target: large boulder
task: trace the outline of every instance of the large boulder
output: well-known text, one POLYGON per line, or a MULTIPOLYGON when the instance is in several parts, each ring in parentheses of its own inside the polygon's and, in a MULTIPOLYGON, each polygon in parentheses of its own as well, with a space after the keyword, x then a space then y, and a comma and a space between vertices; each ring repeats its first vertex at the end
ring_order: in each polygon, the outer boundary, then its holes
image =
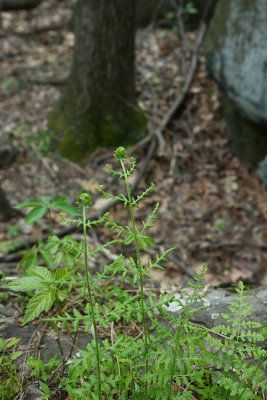
POLYGON ((225 95, 224 102, 224 108, 229 125, 229 130, 234 143, 234 150, 242 161, 255 163, 264 157, 267 151, 267 137, 266 132, 267 118, 267 13, 266 0, 219 0, 206 37, 205 48, 208 70, 222 89, 225 95))

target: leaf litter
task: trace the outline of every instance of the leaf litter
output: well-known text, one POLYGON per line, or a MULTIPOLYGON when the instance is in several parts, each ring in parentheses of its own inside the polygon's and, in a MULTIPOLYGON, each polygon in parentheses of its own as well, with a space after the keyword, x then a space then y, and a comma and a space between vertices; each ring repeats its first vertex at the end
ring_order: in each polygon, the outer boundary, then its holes
MULTIPOLYGON (((158 152, 148 167, 139 186, 140 191, 153 181, 157 187, 143 208, 136 210, 139 223, 159 200, 160 206, 155 228, 151 232, 156 245, 151 253, 173 246, 177 248, 166 267, 166 271, 154 273, 155 279, 176 282, 180 285, 204 263, 208 263, 207 284, 235 283, 241 279, 247 283, 262 284, 267 282, 266 259, 267 236, 266 229, 266 192, 257 175, 248 165, 241 165, 231 152, 231 144, 225 133, 225 123, 220 112, 220 93, 215 83, 208 77, 202 52, 197 72, 181 111, 174 117, 164 133, 166 148, 158 152)), ((0 170, 1 185, 12 205, 42 195, 68 195, 74 203, 75 196, 84 190, 91 192, 99 208, 101 204, 97 189, 101 183, 106 190, 115 191, 123 190, 105 171, 105 163, 112 163, 113 149, 100 149, 93 154, 90 161, 81 167, 49 151, 49 135, 46 124, 46 115, 60 95, 60 87, 44 83, 50 79, 55 81, 67 77, 70 68, 74 37, 68 26, 71 13, 71 8, 60 6, 55 0, 48 0, 30 12, 2 13, 3 32, 0 39, 2 43, 0 89, 2 99, 0 128, 2 136, 9 134, 20 152, 12 164, 0 170), (48 137, 47 153, 40 141, 42 135, 48 137)), ((137 72, 137 89, 139 97, 139 104, 147 116, 150 124, 156 125, 168 110, 183 85, 188 57, 182 58, 180 39, 172 32, 165 29, 165 35, 160 28, 153 30, 145 29, 137 31, 136 50, 137 72)), ((38 237, 49 232, 49 221, 26 228, 23 224, 23 216, 8 223, 1 223, 0 241, 10 238, 8 229, 9 225, 17 225, 23 239, 38 237)), ((128 223, 128 217, 120 207, 115 206, 111 212, 112 218, 128 223)), ((108 233, 100 228, 92 235, 93 241, 103 242, 109 238, 108 233)), ((139 145, 134 154, 140 163, 146 157, 147 145, 139 145)), ((191 44, 195 41, 195 32, 190 32, 187 37, 191 44)), ((54 216, 56 225, 60 229, 61 222, 55 212, 54 216)))

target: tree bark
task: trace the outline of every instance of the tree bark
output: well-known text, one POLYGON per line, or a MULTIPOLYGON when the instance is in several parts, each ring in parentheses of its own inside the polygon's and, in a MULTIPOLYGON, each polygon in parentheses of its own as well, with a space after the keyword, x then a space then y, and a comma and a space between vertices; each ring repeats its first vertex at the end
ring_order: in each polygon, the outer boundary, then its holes
POLYGON ((0 11, 14 11, 23 9, 28 10, 36 7, 40 4, 42 0, 0 0, 0 11))
POLYGON ((67 86, 63 92, 60 99, 48 117, 50 129, 54 132, 55 141, 58 149, 61 154, 74 160, 80 160, 84 158, 98 146, 112 146, 132 144, 145 134, 145 119, 137 106, 134 79, 135 0, 78 0, 75 15, 75 44, 72 67, 67 86))
POLYGON ((10 205, 6 197, 4 192, 0 186, 0 220, 1 218, 5 219, 9 219, 14 216, 16 212, 15 211, 10 205))

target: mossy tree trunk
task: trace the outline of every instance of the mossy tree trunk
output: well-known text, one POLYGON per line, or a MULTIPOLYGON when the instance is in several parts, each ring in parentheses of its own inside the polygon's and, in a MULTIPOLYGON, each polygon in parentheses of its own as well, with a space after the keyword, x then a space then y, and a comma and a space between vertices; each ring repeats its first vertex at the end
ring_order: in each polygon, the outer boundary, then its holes
POLYGON ((63 156, 76 160, 82 160, 91 152, 98 147, 125 145, 134 143, 144 135, 146 126, 144 117, 137 107, 134 78, 135 0, 78 0, 75 13, 75 44, 72 67, 67 85, 58 102, 48 117, 48 123, 59 151, 63 156))
POLYGON ((10 205, 6 197, 4 192, 0 186, 0 219, 9 219, 15 215, 15 211, 10 205))

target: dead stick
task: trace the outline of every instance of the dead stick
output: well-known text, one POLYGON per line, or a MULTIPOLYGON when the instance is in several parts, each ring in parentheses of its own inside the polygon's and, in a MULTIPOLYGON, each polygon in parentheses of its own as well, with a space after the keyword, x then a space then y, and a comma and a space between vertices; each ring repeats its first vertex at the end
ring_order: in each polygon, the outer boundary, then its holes
POLYGON ((199 29, 199 30, 195 47, 192 57, 189 72, 186 78, 180 94, 179 95, 165 115, 158 128, 156 132, 156 136, 162 133, 169 123, 174 115, 178 110, 183 103, 188 92, 194 77, 196 70, 197 66, 198 56, 199 49, 204 38, 206 32, 207 26, 204 20, 203 20, 199 29))

